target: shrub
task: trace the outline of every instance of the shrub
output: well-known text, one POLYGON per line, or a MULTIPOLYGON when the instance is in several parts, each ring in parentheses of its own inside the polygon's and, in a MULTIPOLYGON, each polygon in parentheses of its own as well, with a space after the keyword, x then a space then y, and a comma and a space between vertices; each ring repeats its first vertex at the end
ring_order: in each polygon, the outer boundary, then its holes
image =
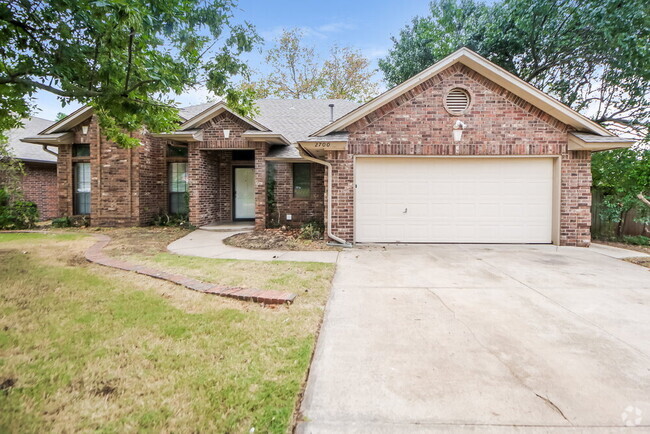
POLYGON ((638 235, 636 236, 625 236, 623 237, 623 241, 628 244, 644 246, 650 246, 650 238, 642 235, 638 235))
POLYGON ((315 221, 311 221, 306 223, 301 226, 299 236, 301 239, 312 240, 317 240, 322 239, 324 230, 324 226, 321 222, 315 221))
POLYGON ((173 226, 178 227, 191 228, 192 226, 189 221, 189 214, 170 214, 162 212, 155 216, 152 222, 154 226, 173 226))
POLYGON ((88 216, 83 215, 79 216, 71 216, 73 217, 66 216, 58 218, 52 220, 52 226, 56 228, 82 227, 87 227, 91 224, 88 216))
POLYGON ((52 226, 55 228, 65 228, 72 227, 72 222, 70 218, 66 216, 58 218, 52 220, 52 226))
POLYGON ((35 203, 29 201, 19 200, 10 200, 9 196, 4 189, 0 189, 0 229, 27 229, 33 227, 36 221, 39 219, 39 215, 37 207, 35 203))

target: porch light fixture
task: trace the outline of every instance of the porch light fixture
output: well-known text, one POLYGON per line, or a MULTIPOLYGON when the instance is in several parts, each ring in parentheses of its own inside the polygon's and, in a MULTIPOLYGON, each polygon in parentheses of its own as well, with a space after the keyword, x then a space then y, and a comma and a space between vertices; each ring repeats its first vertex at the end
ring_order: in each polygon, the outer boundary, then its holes
POLYGON ((462 138, 462 135, 463 131, 467 126, 466 124, 459 120, 457 120, 453 127, 453 138, 455 142, 460 142, 462 138))
POLYGON ((84 125, 80 128, 82 129, 82 133, 83 135, 87 135, 88 133, 89 127, 88 125, 84 125))
POLYGON ((230 130, 228 129, 224 129, 223 132, 224 138, 227 139, 228 139, 230 134, 230 130))

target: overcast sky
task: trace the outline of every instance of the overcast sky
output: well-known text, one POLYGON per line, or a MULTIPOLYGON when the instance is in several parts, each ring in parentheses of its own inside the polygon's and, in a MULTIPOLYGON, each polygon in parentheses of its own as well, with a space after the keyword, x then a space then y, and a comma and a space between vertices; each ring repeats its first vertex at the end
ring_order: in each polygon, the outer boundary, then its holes
MULTIPOLYGON (((377 66, 377 59, 384 56, 391 45, 390 37, 396 35, 403 26, 410 22, 414 16, 427 14, 429 1, 403 0, 372 0, 278 0, 269 1, 255 0, 240 0, 237 18, 243 20, 247 20, 256 26, 258 32, 265 40, 264 50, 272 45, 273 39, 279 35, 283 28, 301 27, 305 35, 305 42, 314 47, 318 56, 325 57, 330 47, 337 43, 342 46, 350 46, 359 50, 372 61, 373 67, 377 66)), ((76 104, 62 107, 57 98, 44 92, 39 92, 36 96, 36 105, 40 110, 35 116, 53 120, 59 112, 69 113, 80 106, 76 104)), ((205 90, 199 89, 175 99, 182 105, 205 103, 209 95, 205 90)), ((262 53, 257 52, 246 55, 246 59, 252 68, 263 73, 267 72, 262 53)), ((377 73, 377 80, 381 79, 381 74, 377 73)))

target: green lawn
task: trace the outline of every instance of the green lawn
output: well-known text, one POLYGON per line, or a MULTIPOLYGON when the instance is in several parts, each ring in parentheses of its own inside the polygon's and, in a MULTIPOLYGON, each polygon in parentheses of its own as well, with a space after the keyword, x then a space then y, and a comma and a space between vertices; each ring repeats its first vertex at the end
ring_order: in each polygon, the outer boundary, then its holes
POLYGON ((320 264, 245 262, 178 257, 163 253, 129 255, 214 282, 269 289, 288 289, 300 294, 294 305, 271 308, 193 292, 173 284, 86 263, 81 254, 94 240, 73 233, 64 235, 0 234, 0 428, 0 432, 21 432, 99 430, 110 432, 146 430, 185 432, 189 431, 250 432, 286 432, 291 426, 293 413, 304 381, 334 269, 332 265, 320 264))

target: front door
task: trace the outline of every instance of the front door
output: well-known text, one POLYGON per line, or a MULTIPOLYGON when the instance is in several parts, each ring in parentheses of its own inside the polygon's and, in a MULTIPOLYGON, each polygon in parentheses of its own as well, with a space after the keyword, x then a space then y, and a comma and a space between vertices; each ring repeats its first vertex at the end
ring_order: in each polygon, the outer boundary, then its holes
POLYGON ((254 168, 250 167, 236 167, 234 170, 234 219, 238 220, 253 219, 255 218, 255 177, 254 168))

